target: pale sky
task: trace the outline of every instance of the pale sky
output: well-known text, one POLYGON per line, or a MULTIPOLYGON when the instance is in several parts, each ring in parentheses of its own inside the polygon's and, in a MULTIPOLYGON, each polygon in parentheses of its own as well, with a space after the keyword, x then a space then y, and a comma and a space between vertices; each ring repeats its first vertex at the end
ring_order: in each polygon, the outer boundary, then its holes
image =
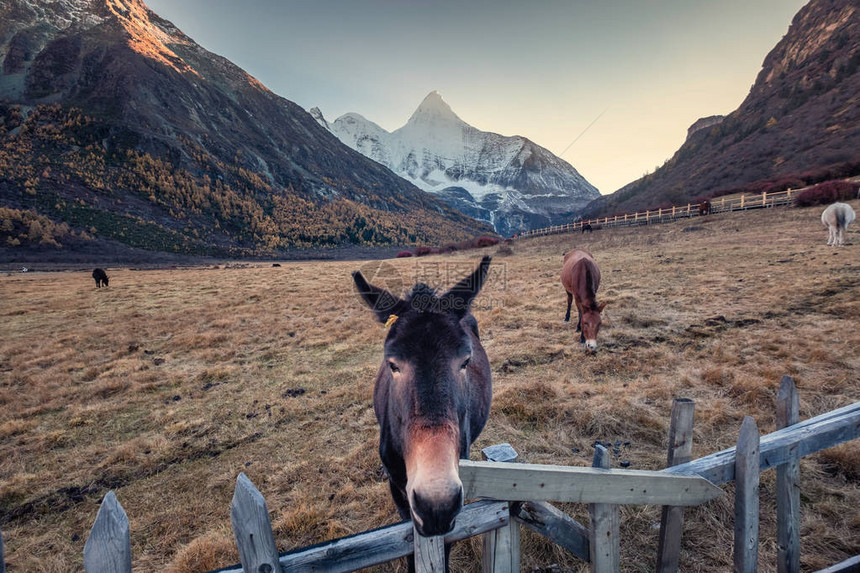
POLYGON ((278 94, 308 109, 317 105, 330 122, 346 112, 356 112, 390 131, 401 127, 427 94, 436 89, 462 120, 484 131, 525 136, 558 155, 581 136, 562 156, 605 195, 661 166, 683 143, 687 128, 699 117, 732 112, 746 97, 767 55, 788 30, 791 20, 807 0, 436 0, 145 0, 150 7, 208 50, 228 58, 278 94))

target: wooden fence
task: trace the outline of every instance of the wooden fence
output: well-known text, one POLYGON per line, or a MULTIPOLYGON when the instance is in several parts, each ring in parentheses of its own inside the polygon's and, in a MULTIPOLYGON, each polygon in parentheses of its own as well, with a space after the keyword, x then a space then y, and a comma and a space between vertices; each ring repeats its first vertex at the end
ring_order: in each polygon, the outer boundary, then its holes
MULTIPOLYGON (((791 377, 782 379, 777 401, 778 430, 761 438, 753 418, 744 418, 737 446, 690 462, 694 404, 690 399, 674 400, 669 433, 668 468, 661 471, 609 470, 609 454, 603 446, 597 445, 592 468, 509 463, 517 456, 507 444, 484 449, 485 462, 460 461, 460 473, 467 498, 491 498, 466 505, 457 519, 455 529, 444 536, 424 539, 415 532, 410 521, 278 554, 265 500, 244 473, 239 474, 231 507, 231 519, 241 564, 221 569, 218 573, 335 572, 352 571, 414 554, 418 573, 444 570, 444 545, 476 535, 484 535, 483 567, 485 572, 519 572, 519 527, 524 524, 588 563, 594 573, 618 572, 620 563, 619 506, 623 504, 663 504, 656 569, 661 573, 677 572, 681 545, 684 507, 705 502, 723 493, 717 486, 735 480, 734 571, 756 572, 758 559, 759 471, 777 467, 778 573, 799 572, 799 509, 798 462, 801 457, 860 437, 860 402, 799 422, 797 393, 791 377), (589 527, 583 526, 547 502, 552 501, 589 503, 589 527)), ((113 491, 106 494, 84 547, 84 566, 86 573, 129 573, 132 569, 129 520, 113 491)), ((818 573, 832 573, 859 570, 859 555, 818 573)), ((4 573, 3 540, 0 533, 0 573, 4 573)))
MULTIPOLYGON (((579 232, 587 225, 596 230, 602 228, 647 225, 673 221, 677 219, 701 216, 699 212, 699 204, 688 203, 687 205, 668 207, 629 214, 610 216, 578 221, 562 225, 558 225, 522 232, 513 238, 517 239, 565 233, 579 232)), ((742 194, 738 197, 723 197, 711 201, 711 213, 716 213, 791 205, 798 191, 790 190, 780 192, 753 194, 742 194)))

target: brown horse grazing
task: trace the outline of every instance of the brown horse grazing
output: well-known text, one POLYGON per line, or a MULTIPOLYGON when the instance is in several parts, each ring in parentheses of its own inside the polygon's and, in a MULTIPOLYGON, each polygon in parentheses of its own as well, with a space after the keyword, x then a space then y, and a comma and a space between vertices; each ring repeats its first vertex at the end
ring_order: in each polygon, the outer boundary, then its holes
POLYGON ((699 205, 699 215, 702 216, 711 214, 712 206, 708 199, 702 201, 699 205))
POLYGON ((569 323, 572 303, 575 298, 579 316, 576 331, 581 333, 580 342, 585 344, 588 351, 595 352, 597 347, 597 335, 601 325, 601 314, 607 303, 597 304, 596 295, 600 282, 600 269, 589 252, 579 249, 573 249, 564 256, 563 268, 561 274, 561 281, 567 293, 567 310, 564 321, 569 323))
MULTIPOLYGON (((484 257, 475 271, 441 296, 423 283, 416 284, 405 300, 367 282, 359 271, 353 273, 355 285, 366 304, 372 308, 378 320, 390 326, 384 345, 384 357, 375 379, 374 408, 380 428, 379 453, 388 475, 392 497, 402 518, 412 520, 418 532, 424 536, 442 535, 452 530, 463 501, 462 485, 458 473, 459 459, 468 459, 470 446, 482 431, 489 415, 492 393, 490 364, 479 339, 477 322, 470 312, 471 303, 480 291, 492 258, 484 257)), ((410 571, 414 570, 414 559, 409 558, 410 571)))

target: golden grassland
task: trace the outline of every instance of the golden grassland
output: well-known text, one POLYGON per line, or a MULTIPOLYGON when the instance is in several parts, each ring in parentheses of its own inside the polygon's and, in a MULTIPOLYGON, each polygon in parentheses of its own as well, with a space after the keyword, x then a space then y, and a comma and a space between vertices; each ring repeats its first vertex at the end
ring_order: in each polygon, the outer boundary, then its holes
MULTIPOLYGON (((129 515, 135 571, 198 572, 239 562, 228 518, 237 473, 245 472, 266 497, 279 549, 283 551, 397 521, 376 453, 377 428, 371 405, 372 380, 380 360, 385 332, 353 293, 350 272, 368 262, 285 262, 158 270, 108 269, 112 286, 98 290, 87 272, 8 274, 0 278, 0 516, 9 572, 69 572, 82 570, 82 550, 102 497, 112 488, 129 515)), ((851 232, 846 248, 828 248, 819 208, 786 208, 712 216, 650 227, 607 230, 514 242, 509 256, 498 254, 475 311, 493 368, 494 400, 490 421, 471 452, 474 460, 485 446, 509 441, 527 462, 590 466, 594 440, 630 442, 612 462, 629 461, 635 469, 661 469, 665 463, 669 415, 673 396, 696 400, 694 458, 734 445, 744 415, 754 415, 763 434, 775 430, 775 397, 781 375, 793 375, 799 388, 802 419, 860 400, 860 247, 851 232), (558 277, 564 252, 575 246, 590 249, 603 270, 599 299, 608 301, 596 356, 585 356, 571 325, 562 322, 566 298, 558 277)), ((855 441, 801 461, 802 498, 801 569, 818 570, 860 552, 860 444, 855 441)), ((731 570, 732 496, 687 511, 681 569, 731 570)), ((659 507, 622 507, 622 569, 629 572, 654 570, 659 507)), ((441 288, 451 284, 493 249, 390 262, 410 287, 414 276, 436 276, 441 288)), ((586 571, 582 563, 527 531, 523 537, 523 571, 586 571)), ((761 479, 761 571, 775 571, 775 472, 767 471, 761 479)), ((480 571, 480 541, 458 543, 451 558, 454 571, 480 571)), ((586 507, 570 504, 562 508, 586 523, 586 507)), ((375 570, 402 571, 402 561, 375 570)))

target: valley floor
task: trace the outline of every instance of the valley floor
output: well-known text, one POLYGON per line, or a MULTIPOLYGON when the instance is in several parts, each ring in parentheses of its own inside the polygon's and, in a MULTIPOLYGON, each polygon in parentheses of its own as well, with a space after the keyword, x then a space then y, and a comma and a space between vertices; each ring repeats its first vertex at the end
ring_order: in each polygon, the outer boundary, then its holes
MULTIPOLYGON (((420 280, 445 288, 469 272, 483 254, 495 254, 488 281, 474 308, 494 373, 494 401, 489 423, 471 451, 474 460, 486 446, 508 441, 526 462, 590 466, 595 440, 626 443, 613 458, 613 468, 626 460, 632 469, 663 469, 672 398, 695 399, 694 458, 734 445, 744 415, 754 415, 762 433, 774 431, 774 403, 781 376, 791 374, 799 387, 801 420, 860 400, 860 239, 852 227, 845 248, 828 248, 819 208, 782 208, 714 216, 669 224, 514 241, 507 256, 495 248, 418 259, 259 262, 133 270, 128 266, 107 267, 111 286, 97 290, 87 268, 60 273, 0 273, 0 519, 9 571, 80 572, 83 546, 102 497, 112 489, 130 517, 135 571, 198 572, 238 563, 228 512, 237 474, 244 471, 265 496, 281 551, 394 523, 397 517, 379 466, 370 387, 381 357, 384 331, 354 293, 350 273, 356 268, 397 290, 420 280), (598 299, 608 301, 596 356, 585 356, 571 325, 562 322, 566 298, 558 278, 563 254, 574 246, 591 250, 603 273, 598 299)), ((805 458, 802 462, 801 568, 812 572, 860 553, 860 486, 860 440, 805 458)), ((681 570, 731 571, 732 495, 686 512, 681 570)), ((654 570, 660 508, 626 505, 622 510, 622 571, 654 570)), ((523 571, 587 571, 587 566, 533 534, 523 533, 523 571)), ((775 472, 762 474, 760 572, 775 571, 775 472)), ((454 571, 480 571, 480 539, 456 545, 451 562, 454 571)), ((564 510, 586 523, 587 509, 578 504, 561 504, 564 510)), ((377 571, 404 571, 402 562, 376 567, 377 571)))

